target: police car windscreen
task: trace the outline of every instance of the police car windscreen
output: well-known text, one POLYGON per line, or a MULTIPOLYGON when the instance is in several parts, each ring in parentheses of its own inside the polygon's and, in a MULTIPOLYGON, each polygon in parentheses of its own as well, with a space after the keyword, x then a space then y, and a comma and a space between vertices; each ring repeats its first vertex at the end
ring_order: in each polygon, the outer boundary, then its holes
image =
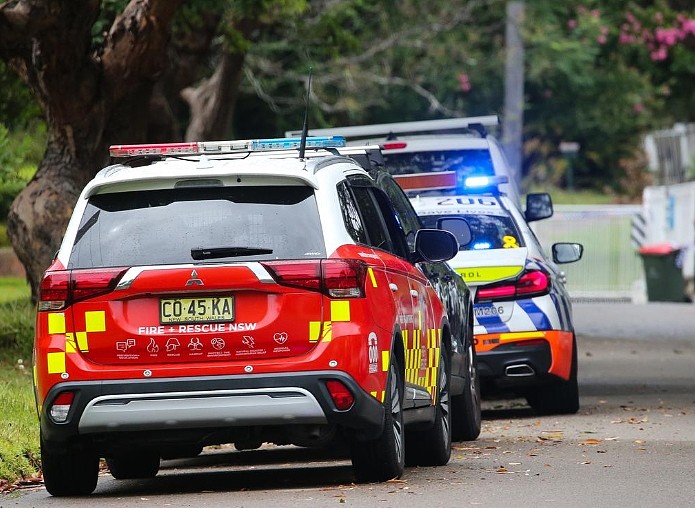
POLYGON ((464 150, 441 150, 383 154, 386 169, 393 175, 412 174, 426 172, 457 171, 458 181, 466 177, 475 175, 484 176, 494 175, 494 169, 489 150, 484 149, 468 149, 464 150))
MULTIPOLYGON (((514 222, 509 216, 497 215, 480 215, 468 215, 462 216, 469 224, 472 238, 470 242, 463 244, 462 239, 457 238, 461 246, 459 250, 480 250, 521 247, 525 246, 523 239, 514 222)), ((446 215, 426 215, 420 217, 425 228, 437 228, 439 219, 447 217, 446 215)))
POLYGON ((326 256, 316 200, 312 188, 305 186, 241 186, 243 187, 182 188, 98 194, 90 198, 81 222, 67 268, 80 268, 193 263, 192 250, 203 248, 248 247, 252 253, 272 251, 272 255, 260 254, 240 256, 238 250, 228 257, 217 256, 207 262, 224 262, 266 259, 296 259, 319 258, 326 256))

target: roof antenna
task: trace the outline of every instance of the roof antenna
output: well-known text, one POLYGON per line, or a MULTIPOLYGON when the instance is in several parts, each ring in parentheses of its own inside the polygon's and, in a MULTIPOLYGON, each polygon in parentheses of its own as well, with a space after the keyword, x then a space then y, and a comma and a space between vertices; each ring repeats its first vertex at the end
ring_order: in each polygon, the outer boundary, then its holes
POLYGON ((308 133, 308 118, 309 104, 311 89, 312 72, 312 68, 310 66, 309 72, 307 92, 306 99, 304 120, 302 128, 302 132, 300 140, 299 151, 299 158, 303 159, 305 155, 306 144, 308 133))

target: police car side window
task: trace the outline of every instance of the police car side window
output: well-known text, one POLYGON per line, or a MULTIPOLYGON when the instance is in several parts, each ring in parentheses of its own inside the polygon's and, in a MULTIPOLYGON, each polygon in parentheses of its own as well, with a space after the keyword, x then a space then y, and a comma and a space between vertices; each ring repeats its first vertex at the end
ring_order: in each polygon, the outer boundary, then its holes
POLYGON ((340 182, 337 187, 338 198, 340 202, 343 219, 347 232, 356 243, 364 244, 368 243, 365 229, 354 199, 345 182, 340 182))

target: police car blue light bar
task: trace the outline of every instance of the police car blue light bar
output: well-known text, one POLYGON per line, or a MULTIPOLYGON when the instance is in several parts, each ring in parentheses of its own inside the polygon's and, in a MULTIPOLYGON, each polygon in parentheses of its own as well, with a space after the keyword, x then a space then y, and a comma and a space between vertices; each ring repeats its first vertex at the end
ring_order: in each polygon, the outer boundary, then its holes
MULTIPOLYGON (((110 156, 116 158, 149 155, 161 155, 165 156, 182 155, 221 154, 227 153, 299 149, 301 142, 301 138, 264 138, 260 139, 174 143, 119 145, 112 145, 109 149, 110 156)), ((312 136, 306 138, 306 149, 339 148, 346 146, 346 142, 344 136, 312 136)))
POLYGON ((505 176, 500 175, 496 176, 470 176, 464 179, 464 187, 467 189, 483 189, 492 187, 496 187, 497 185, 507 183, 509 179, 505 176))

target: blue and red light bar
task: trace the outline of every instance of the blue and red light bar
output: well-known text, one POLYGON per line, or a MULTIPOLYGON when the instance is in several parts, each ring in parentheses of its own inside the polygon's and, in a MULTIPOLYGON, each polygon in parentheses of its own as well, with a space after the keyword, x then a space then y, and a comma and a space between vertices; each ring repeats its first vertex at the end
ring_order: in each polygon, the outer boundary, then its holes
MULTIPOLYGON (((116 158, 149 155, 160 155, 164 156, 187 155, 215 154, 277 150, 286 150, 299 149, 301 142, 301 138, 266 138, 262 139, 173 143, 153 144, 112 145, 109 149, 110 156, 116 158)), ((306 137, 306 149, 329 148, 340 148, 346 145, 345 138, 341 136, 306 137)))

